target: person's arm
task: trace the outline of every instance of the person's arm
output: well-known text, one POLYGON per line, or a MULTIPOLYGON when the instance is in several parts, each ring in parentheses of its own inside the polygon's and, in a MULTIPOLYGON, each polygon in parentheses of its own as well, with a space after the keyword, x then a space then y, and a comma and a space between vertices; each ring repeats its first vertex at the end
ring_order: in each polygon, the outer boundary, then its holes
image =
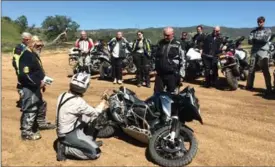
POLYGON ((28 52, 25 52, 20 59, 19 66, 19 78, 20 82, 34 87, 44 86, 40 84, 43 84, 42 81, 45 76, 45 75, 42 71, 38 70, 36 71, 32 71, 33 66, 35 65, 39 65, 39 63, 32 53, 28 52))
POLYGON ((112 53, 113 49, 112 46, 115 38, 112 38, 108 43, 107 45, 108 47, 109 52, 112 53))
POLYGON ((75 47, 78 48, 79 48, 79 39, 77 39, 75 43, 75 47))
POLYGON ((224 47, 223 42, 223 38, 220 37, 218 42, 217 43, 217 48, 215 52, 215 55, 217 55, 223 52, 223 45, 224 47))
POLYGON ((126 38, 123 38, 125 43, 126 43, 126 47, 129 52, 133 51, 132 50, 132 48, 126 38))
POLYGON ((151 42, 150 44, 149 40, 146 39, 146 41, 147 53, 150 58, 151 55, 151 51, 152 53, 151 48, 151 42))
POLYGON ((182 50, 181 46, 179 46, 179 50, 180 64, 180 71, 179 72, 181 77, 184 78, 185 76, 185 65, 186 61, 185 58, 185 54, 184 50, 182 50))
POLYGON ((265 35, 259 36, 257 36, 257 38, 255 40, 256 43, 265 44, 268 42, 269 42, 270 39, 272 35, 272 33, 271 29, 268 28, 268 30, 267 28, 264 34, 265 35))
POLYGON ((85 115, 91 119, 85 119, 85 122, 88 123, 89 121, 94 119, 97 118, 98 115, 103 111, 106 104, 106 100, 102 100, 98 106, 96 107, 95 108, 86 103, 83 99, 82 101, 79 105, 78 112, 76 113, 79 113, 83 115, 85 115))
POLYGON ((88 38, 89 44, 89 49, 87 50, 92 51, 93 51, 93 50, 95 46, 92 39, 90 38, 88 38))
POLYGON ((254 38, 254 31, 251 31, 248 38, 248 44, 251 45, 252 45, 254 41, 253 42, 254 38))

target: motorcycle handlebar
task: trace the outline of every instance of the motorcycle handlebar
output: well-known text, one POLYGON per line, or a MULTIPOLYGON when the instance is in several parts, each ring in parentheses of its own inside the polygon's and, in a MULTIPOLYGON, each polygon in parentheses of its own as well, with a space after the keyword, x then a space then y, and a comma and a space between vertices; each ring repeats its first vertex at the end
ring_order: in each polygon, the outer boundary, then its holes
POLYGON ((75 51, 81 52, 81 49, 75 48, 72 50, 75 51))

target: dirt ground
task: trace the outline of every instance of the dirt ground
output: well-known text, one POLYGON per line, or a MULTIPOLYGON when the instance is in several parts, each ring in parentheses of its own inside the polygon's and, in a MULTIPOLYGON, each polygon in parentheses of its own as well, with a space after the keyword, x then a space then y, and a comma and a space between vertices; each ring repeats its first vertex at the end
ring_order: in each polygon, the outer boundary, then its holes
MULTIPOLYGON (((189 166, 255 166, 268 166, 275 165, 275 102, 275 98, 271 99, 265 99, 259 94, 265 87, 263 76, 261 73, 257 73, 255 83, 256 91, 252 92, 246 91, 241 89, 233 92, 211 88, 207 89, 200 87, 199 82, 194 84, 184 83, 185 86, 188 85, 195 87, 196 93, 200 101, 202 116, 205 124, 202 125, 197 122, 186 123, 194 130, 199 143, 199 147, 197 155, 189 166)), ((155 166, 145 156, 146 147, 140 145, 130 138, 120 139, 115 138, 103 139, 104 143, 102 147, 103 152, 101 158, 95 161, 82 161, 68 160, 65 162, 57 162, 55 152, 53 148, 53 142, 56 138, 56 130, 42 131, 42 139, 34 142, 30 141, 23 142, 20 138, 20 113, 19 109, 15 107, 18 96, 15 88, 16 84, 16 76, 11 64, 11 56, 7 55, 2 55, 2 165, 5 166, 155 166)), ((42 59, 43 64, 48 76, 54 78, 54 84, 48 86, 43 98, 48 102, 48 106, 47 119, 53 122, 55 121, 56 104, 58 95, 68 89, 69 78, 67 76, 71 70, 68 64, 68 57, 66 53, 43 53, 42 59)), ((108 88, 117 88, 118 86, 106 81, 101 81, 97 80, 95 75, 92 79, 90 88, 84 98, 92 105, 97 105, 100 100, 100 96, 103 91, 108 88)), ((145 99, 152 94, 153 88, 149 89, 144 87, 138 88, 134 85, 128 84, 123 84, 132 90, 134 90, 141 99, 145 99)), ((123 78, 133 78, 133 75, 128 75, 123 78)), ((242 82, 239 84, 243 85, 246 83, 242 82)))

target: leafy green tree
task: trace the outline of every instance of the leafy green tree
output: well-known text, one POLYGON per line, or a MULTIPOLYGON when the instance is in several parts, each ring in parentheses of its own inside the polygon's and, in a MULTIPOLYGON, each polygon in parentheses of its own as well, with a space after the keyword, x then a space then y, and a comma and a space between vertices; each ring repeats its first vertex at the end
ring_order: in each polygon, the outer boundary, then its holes
POLYGON ((26 16, 24 15, 23 15, 19 17, 15 20, 15 23, 19 26, 20 30, 19 29, 20 33, 21 33, 25 31, 28 27, 28 21, 26 16))
POLYGON ((10 22, 14 21, 9 17, 7 16, 3 16, 2 15, 1 20, 5 20, 9 22, 10 22))
POLYGON ((56 16, 47 16, 45 20, 42 23, 42 27, 44 30, 44 35, 46 36, 47 40, 52 40, 67 29, 67 36, 68 40, 71 40, 75 38, 75 34, 80 26, 79 24, 78 24, 70 18, 66 16, 58 15, 54 15, 56 16))

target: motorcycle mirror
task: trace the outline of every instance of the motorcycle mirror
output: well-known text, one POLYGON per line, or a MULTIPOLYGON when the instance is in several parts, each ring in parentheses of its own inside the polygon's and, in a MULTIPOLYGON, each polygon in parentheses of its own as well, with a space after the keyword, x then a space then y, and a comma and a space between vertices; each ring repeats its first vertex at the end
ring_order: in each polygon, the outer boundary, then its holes
POLYGON ((245 36, 241 36, 239 39, 239 41, 243 41, 245 38, 245 36))
POLYGON ((74 48, 73 51, 80 51, 80 49, 74 48))

